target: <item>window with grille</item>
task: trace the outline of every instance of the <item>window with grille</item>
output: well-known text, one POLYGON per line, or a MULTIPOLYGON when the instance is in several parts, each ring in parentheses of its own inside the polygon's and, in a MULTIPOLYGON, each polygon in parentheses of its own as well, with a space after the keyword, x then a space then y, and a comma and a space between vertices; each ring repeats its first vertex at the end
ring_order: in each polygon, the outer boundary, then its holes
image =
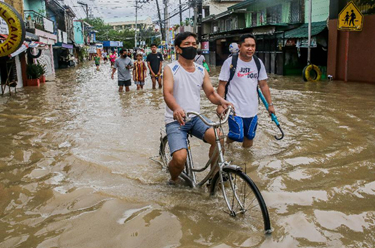
POLYGON ((252 13, 252 18, 251 23, 253 27, 257 26, 257 13, 255 12, 252 13))
POLYGON ((282 5, 280 4, 278 5, 267 8, 267 15, 266 20, 268 24, 274 24, 281 23, 282 17, 282 5))
POLYGON ((301 13, 300 2, 299 0, 295 0, 291 2, 291 6, 290 9, 291 13, 290 18, 290 23, 300 23, 301 21, 301 13))

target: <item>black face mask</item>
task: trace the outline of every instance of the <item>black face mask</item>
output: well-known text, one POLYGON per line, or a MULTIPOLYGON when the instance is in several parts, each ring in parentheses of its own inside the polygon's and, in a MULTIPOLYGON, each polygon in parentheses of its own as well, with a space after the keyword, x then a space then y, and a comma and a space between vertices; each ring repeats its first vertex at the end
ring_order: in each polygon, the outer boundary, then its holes
POLYGON ((187 47, 181 47, 179 48, 183 51, 182 52, 180 55, 184 58, 188 60, 193 60, 195 57, 197 53, 197 48, 193 47, 194 46, 191 46, 187 47))

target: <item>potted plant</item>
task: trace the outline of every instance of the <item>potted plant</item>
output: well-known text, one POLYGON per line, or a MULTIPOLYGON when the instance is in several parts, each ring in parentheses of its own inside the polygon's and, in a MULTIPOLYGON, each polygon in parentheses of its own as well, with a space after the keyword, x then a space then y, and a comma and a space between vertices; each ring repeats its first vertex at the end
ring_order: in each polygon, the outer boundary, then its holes
POLYGON ((39 79, 41 75, 41 72, 39 66, 35 64, 28 64, 26 70, 28 80, 27 81, 27 86, 39 86, 40 82, 39 79))
POLYGON ((45 83, 45 76, 46 70, 45 68, 46 66, 39 63, 39 62, 38 60, 38 64, 37 64, 40 75, 41 75, 39 79, 40 81, 40 83, 45 83))

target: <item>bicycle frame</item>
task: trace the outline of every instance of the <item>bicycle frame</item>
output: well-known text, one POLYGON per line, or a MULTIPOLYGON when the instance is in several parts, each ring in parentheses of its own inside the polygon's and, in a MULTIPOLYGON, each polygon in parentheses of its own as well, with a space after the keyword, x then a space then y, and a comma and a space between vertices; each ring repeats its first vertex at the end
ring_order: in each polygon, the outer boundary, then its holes
POLYGON ((220 137, 218 131, 219 127, 214 127, 215 136, 216 144, 215 149, 212 155, 207 162, 205 166, 199 169, 195 169, 192 157, 192 154, 190 146, 190 142, 187 137, 188 148, 187 153, 188 153, 187 158, 185 169, 181 175, 184 180, 189 182, 190 186, 195 187, 200 187, 204 185, 210 178, 212 178, 217 171, 218 166, 220 171, 221 171, 220 167, 225 163, 222 148, 220 141, 220 137), (214 165, 204 179, 198 183, 196 179, 195 172, 202 172, 206 170, 212 163, 214 161, 214 165))

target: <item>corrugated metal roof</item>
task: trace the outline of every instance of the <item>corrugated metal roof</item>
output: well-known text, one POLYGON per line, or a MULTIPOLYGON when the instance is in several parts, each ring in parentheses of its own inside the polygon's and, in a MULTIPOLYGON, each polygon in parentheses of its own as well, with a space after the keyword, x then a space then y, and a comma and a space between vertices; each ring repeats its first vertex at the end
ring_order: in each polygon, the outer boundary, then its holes
POLYGON ((259 0, 247 0, 242 2, 229 7, 228 8, 229 10, 234 9, 239 9, 245 7, 246 7, 251 4, 256 2, 259 0))
MULTIPOLYGON (((284 37, 287 38, 307 38, 308 36, 308 23, 305 23, 299 27, 285 32, 284 37)), ((317 35, 323 31, 327 26, 326 20, 321 22, 316 22, 312 23, 311 28, 311 35, 313 36, 317 35)))

